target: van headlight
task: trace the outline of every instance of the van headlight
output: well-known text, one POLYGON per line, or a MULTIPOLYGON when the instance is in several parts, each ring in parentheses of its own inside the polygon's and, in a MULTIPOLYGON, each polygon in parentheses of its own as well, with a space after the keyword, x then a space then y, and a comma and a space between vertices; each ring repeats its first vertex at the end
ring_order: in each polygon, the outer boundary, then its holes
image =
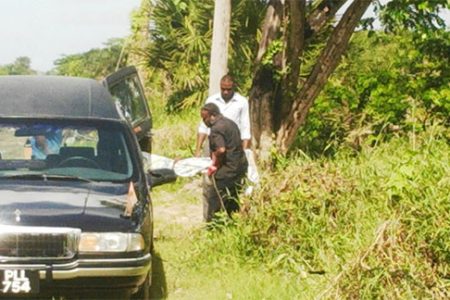
POLYGON ((145 242, 142 235, 138 233, 128 233, 111 232, 107 233, 81 233, 80 240, 78 249, 80 253, 81 252, 132 252, 144 250, 145 246, 145 242))

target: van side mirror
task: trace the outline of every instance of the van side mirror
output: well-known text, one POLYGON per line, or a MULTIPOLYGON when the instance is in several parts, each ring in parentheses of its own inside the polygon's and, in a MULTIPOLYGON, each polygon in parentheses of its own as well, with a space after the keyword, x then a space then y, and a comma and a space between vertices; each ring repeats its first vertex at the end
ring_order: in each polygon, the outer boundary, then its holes
POLYGON ((149 182, 148 183, 151 188, 164 184, 174 182, 176 181, 177 177, 173 169, 163 168, 161 169, 156 169, 150 170, 147 177, 149 182))

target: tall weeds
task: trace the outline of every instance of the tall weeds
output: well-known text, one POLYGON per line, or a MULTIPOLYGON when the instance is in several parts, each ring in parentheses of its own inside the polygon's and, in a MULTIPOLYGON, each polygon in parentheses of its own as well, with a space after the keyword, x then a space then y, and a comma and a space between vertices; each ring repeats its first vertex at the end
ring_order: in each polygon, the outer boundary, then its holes
POLYGON ((343 151, 333 160, 310 160, 300 157, 281 164, 273 171, 264 171, 261 187, 252 197, 243 199, 243 212, 236 216, 232 224, 199 235, 191 259, 200 258, 208 263, 216 263, 223 259, 254 265, 262 265, 267 271, 293 275, 298 279, 321 273, 325 279, 316 298, 366 299, 379 298, 383 299, 450 298, 450 174, 449 143, 438 134, 431 134, 427 131, 414 138, 414 147, 408 138, 396 139, 376 147, 364 146, 359 154, 343 151))

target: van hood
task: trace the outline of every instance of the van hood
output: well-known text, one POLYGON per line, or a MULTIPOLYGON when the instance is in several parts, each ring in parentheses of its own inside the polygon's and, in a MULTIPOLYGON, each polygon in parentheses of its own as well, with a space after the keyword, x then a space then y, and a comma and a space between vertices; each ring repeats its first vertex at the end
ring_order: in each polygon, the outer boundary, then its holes
POLYGON ((122 217, 125 207, 125 202, 128 191, 128 183, 69 182, 63 182, 15 180, 13 184, 7 181, 0 181, 0 224, 7 225, 66 227, 79 228, 83 231, 97 231, 101 223, 101 231, 133 231, 136 226, 131 219, 122 217))

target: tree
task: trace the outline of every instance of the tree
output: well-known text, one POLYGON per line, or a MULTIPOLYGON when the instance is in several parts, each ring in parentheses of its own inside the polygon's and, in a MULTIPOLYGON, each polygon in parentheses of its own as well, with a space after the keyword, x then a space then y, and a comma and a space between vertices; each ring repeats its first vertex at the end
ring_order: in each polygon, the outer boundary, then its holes
MULTIPOLYGON (((270 0, 262 28, 262 37, 255 63, 256 64, 250 96, 251 113, 255 148, 266 158, 270 148, 274 146, 283 154, 287 153, 295 142, 299 128, 305 124, 310 109, 329 78, 338 65, 341 57, 346 49, 352 34, 360 22, 363 15, 373 0, 353 0, 334 27, 336 14, 346 1, 340 0, 324 0, 316 2, 308 2, 304 0, 270 0), (314 52, 316 48, 320 49, 317 56, 314 52)), ((432 30, 442 25, 436 15, 439 8, 448 5, 446 1, 396 0, 384 5, 377 2, 376 9, 389 26, 410 28, 416 25, 423 29, 432 30)))
MULTIPOLYGON (((58 59, 55 62, 56 68, 51 72, 58 75, 86 77, 99 79, 105 77, 105 76, 114 72, 118 63, 123 47, 123 39, 110 39, 105 43, 105 47, 92 49, 86 52, 79 54, 68 55, 58 59)), ((126 59, 122 59, 118 66, 123 66, 126 59)))
POLYGON ((29 57, 19 57, 13 62, 15 63, 4 65, 5 66, 0 66, 0 74, 7 75, 31 75, 36 74, 35 70, 31 69, 31 61, 29 57))
POLYGON ((286 0, 286 2, 279 0, 271 0, 263 27, 263 37, 261 41, 256 62, 258 66, 256 70, 250 95, 254 141, 256 148, 260 150, 260 154, 265 157, 274 143, 282 153, 286 153, 294 141, 299 127, 304 124, 310 108, 331 74, 338 64, 340 57, 344 52, 351 36, 362 16, 370 4, 372 0, 356 0, 349 6, 337 25, 328 36, 328 40, 306 78, 299 80, 302 60, 300 58, 315 39, 320 38, 330 21, 334 19, 336 12, 346 2, 341 0, 320 2, 316 7, 307 9, 306 0, 286 0), (267 53, 271 53, 272 65, 260 64, 267 53), (272 53, 267 51, 274 44, 278 44, 276 51, 272 53))
POLYGON ((444 34, 438 41, 435 37, 423 45, 418 45, 410 32, 406 31, 400 34, 392 34, 377 30, 368 35, 366 30, 354 33, 348 48, 339 65, 316 100, 308 115, 308 120, 298 133, 294 148, 299 148, 310 156, 335 155, 344 145, 359 150, 363 143, 385 140, 402 135, 412 136, 431 125, 444 124, 450 114, 450 72, 449 58, 445 58, 443 48, 449 53, 450 31, 444 34))

